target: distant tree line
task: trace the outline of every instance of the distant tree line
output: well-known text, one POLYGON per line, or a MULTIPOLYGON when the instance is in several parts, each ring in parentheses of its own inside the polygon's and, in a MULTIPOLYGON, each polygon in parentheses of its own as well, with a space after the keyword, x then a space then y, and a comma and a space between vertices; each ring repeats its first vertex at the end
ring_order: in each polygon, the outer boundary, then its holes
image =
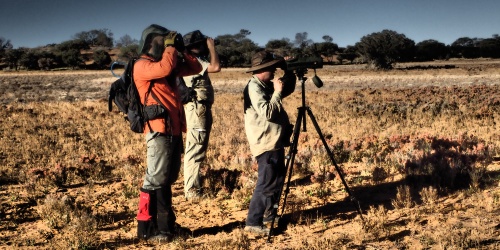
POLYGON ((102 69, 107 67, 111 62, 111 58, 109 54, 110 49, 113 45, 113 34, 106 29, 102 30, 93 30, 85 32, 76 33, 73 39, 57 44, 49 44, 45 46, 36 48, 20 48, 14 49, 9 40, 0 37, 1 48, 0 51, 0 62, 6 67, 10 69, 17 70, 21 68, 29 70, 48 70, 56 68, 61 68, 68 67, 74 69, 81 68, 91 68, 102 69), (87 61, 93 61, 92 65, 88 65, 88 67, 84 64, 87 61), (90 53, 85 53, 86 50, 92 49, 90 53))
MULTIPOLYGON (((334 43, 332 37, 324 34, 322 42, 315 42, 308 38, 308 32, 297 32, 293 40, 286 38, 269 40, 264 47, 281 56, 297 56, 322 55, 326 64, 365 63, 369 68, 384 69, 391 69, 396 62, 443 60, 451 58, 500 58, 500 36, 494 35, 490 38, 477 38, 461 37, 449 45, 430 39, 416 43, 403 34, 390 30, 384 30, 363 36, 356 44, 343 48, 334 43)), ((14 49, 10 41, 0 36, 0 67, 15 70, 23 69, 32 70, 48 70, 58 68, 87 69, 105 69, 113 62, 110 53, 113 49, 119 49, 119 53, 113 55, 115 60, 124 61, 137 56, 138 41, 127 35, 115 40, 112 32, 106 29, 79 32, 75 34, 72 39, 58 44, 51 44, 36 48, 20 48, 14 49)), ((248 37, 252 32, 242 28, 238 33, 221 35, 214 38, 221 42, 216 46, 224 67, 249 67, 253 52, 260 47, 248 37)))

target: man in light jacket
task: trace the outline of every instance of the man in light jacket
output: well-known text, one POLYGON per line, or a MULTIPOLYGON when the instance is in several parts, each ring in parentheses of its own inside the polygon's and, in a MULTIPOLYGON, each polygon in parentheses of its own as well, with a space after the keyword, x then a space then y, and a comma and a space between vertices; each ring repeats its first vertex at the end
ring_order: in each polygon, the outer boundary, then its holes
POLYGON ((273 80, 277 67, 281 67, 284 63, 284 58, 276 57, 271 53, 264 50, 258 50, 252 58, 252 64, 247 73, 251 72, 252 76, 244 91, 244 109, 245 129, 251 151, 258 163, 258 180, 250 202, 249 210, 246 221, 245 231, 258 234, 269 234, 269 229, 264 226, 267 222, 271 222, 277 213, 274 205, 278 202, 280 187, 284 180, 286 173, 284 158, 284 147, 289 145, 293 127, 283 106, 282 99, 289 95, 294 91, 296 84, 296 78, 293 72, 285 72, 283 77, 273 80))

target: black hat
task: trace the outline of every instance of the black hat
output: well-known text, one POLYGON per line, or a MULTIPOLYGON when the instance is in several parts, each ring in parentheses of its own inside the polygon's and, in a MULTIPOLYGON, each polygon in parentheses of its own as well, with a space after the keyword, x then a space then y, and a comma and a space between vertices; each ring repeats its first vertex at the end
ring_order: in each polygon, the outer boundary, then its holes
POLYGON ((184 35, 183 38, 185 46, 189 49, 189 48, 194 46, 199 43, 202 42, 206 41, 207 37, 208 36, 203 35, 199 30, 195 30, 184 35))

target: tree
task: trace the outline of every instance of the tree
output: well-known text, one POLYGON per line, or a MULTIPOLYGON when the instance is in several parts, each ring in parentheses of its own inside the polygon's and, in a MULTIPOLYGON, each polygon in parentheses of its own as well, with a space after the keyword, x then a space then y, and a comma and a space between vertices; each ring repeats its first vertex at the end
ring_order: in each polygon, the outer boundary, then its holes
POLYGON ((404 35, 391 30, 383 30, 383 31, 370 34, 361 38, 360 42, 356 43, 356 49, 360 56, 368 63, 368 67, 371 67, 379 69, 388 69, 392 68, 395 62, 402 62, 411 60, 413 57, 415 49, 415 44, 413 40, 409 39, 404 35))
POLYGON ((21 57, 19 62, 21 66, 28 70, 33 70, 38 69, 38 60, 39 58, 35 50, 33 49, 24 49, 25 51, 21 56, 21 57))
POLYGON ((92 29, 94 30, 80 32, 74 35, 74 38, 77 39, 84 41, 86 43, 91 46, 95 46, 112 47, 113 45, 113 33, 107 29, 92 29))
POLYGON ((80 52, 82 50, 88 49, 90 48, 88 44, 88 43, 83 40, 79 39, 74 39, 76 40, 69 40, 57 45, 56 48, 57 54, 61 59, 64 64, 73 68, 73 69, 77 67, 82 63, 83 63, 83 59, 80 52))
POLYGON ((291 52, 293 45, 288 38, 284 38, 280 39, 276 39, 268 41, 265 46, 266 49, 272 51, 277 54, 281 56, 289 56, 291 52))
POLYGON ((38 68, 42 69, 43 70, 48 70, 54 67, 56 63, 56 57, 52 52, 44 51, 39 51, 38 56, 38 68))
POLYGON ((138 44, 138 40, 132 38, 127 34, 123 36, 116 42, 116 46, 119 47, 126 47, 130 45, 137 44, 138 44))
POLYGON ((500 38, 496 37, 492 37, 494 38, 489 38, 479 41, 477 45, 479 49, 479 52, 481 57, 492 58, 500 58, 500 38))
POLYGON ((235 34, 234 37, 235 39, 240 41, 245 39, 252 33, 248 30, 244 29, 240 29, 239 33, 235 34))
POLYGON ((93 59, 95 64, 99 69, 103 69, 107 67, 111 62, 111 58, 108 52, 107 52, 103 50, 98 50, 93 53, 93 59))
POLYGON ((131 58, 135 58, 139 56, 138 53, 138 49, 139 45, 137 44, 129 44, 131 45, 124 46, 120 48, 120 52, 118 56, 120 61, 121 60, 127 61, 130 60, 131 58))
POLYGON ((430 40, 425 40, 416 44, 416 59, 420 61, 429 61, 437 59, 445 59, 448 55, 448 49, 446 45, 445 44, 432 39, 428 39, 430 40))
POLYGON ((61 56, 64 63, 74 69, 83 63, 83 61, 80 54, 80 51, 75 49, 70 49, 62 52, 61 56))
POLYGON ((9 49, 13 47, 10 41, 11 40, 8 40, 2 37, 0 37, 0 49, 4 50, 5 49, 9 49))
POLYGON ((475 58, 479 57, 479 50, 476 45, 477 41, 477 38, 461 37, 454 41, 451 45, 451 51, 453 56, 456 57, 471 58, 475 58))
POLYGON ((332 43, 333 42, 333 38, 332 37, 328 35, 325 35, 321 38, 325 41, 323 42, 327 42, 332 43))
POLYGON ((345 48, 339 48, 339 52, 337 58, 340 64, 343 64, 343 61, 346 60, 350 62, 352 64, 353 62, 358 56, 355 46, 348 46, 345 48))
POLYGON ((451 46, 458 47, 456 46, 469 47, 474 47, 475 45, 474 39, 467 37, 462 37, 460 38, 459 38, 452 43, 451 46))
POLYGON ((6 38, 0 37, 0 62, 5 55, 6 50, 12 49, 13 47, 10 41, 5 39, 6 38))
POLYGON ((218 52, 222 57, 227 59, 227 65, 232 67, 239 66, 249 66, 251 62, 251 58, 254 52, 258 47, 254 42, 246 37, 252 33, 245 29, 241 29, 239 33, 232 35, 228 34, 215 37, 220 41, 220 44, 216 47, 218 52))
POLYGON ((83 50, 90 49, 89 44, 83 40, 79 39, 73 39, 75 40, 71 40, 65 41, 57 45, 56 46, 56 50, 61 51, 73 49, 79 50, 83 50))
POLYGON ((308 46, 312 44, 313 42, 312 40, 307 38, 308 37, 308 33, 306 32, 299 32, 301 33, 296 33, 294 43, 298 48, 302 50, 306 48, 308 46))
POLYGON ((328 62, 333 62, 334 57, 339 49, 338 45, 332 42, 321 42, 323 43, 319 43, 315 44, 315 51, 327 59, 328 62))
POLYGON ((10 48, 12 49, 7 49, 4 54, 5 58, 6 59, 4 59, 10 69, 13 69, 17 71, 19 69, 18 67, 20 63, 21 58, 25 51, 21 48, 15 49, 10 48))

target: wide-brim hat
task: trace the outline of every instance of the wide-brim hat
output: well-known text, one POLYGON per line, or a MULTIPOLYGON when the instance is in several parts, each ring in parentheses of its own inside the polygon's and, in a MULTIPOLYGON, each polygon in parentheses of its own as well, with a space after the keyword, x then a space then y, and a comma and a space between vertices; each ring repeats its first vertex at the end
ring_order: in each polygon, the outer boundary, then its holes
POLYGON ((166 28, 156 24, 152 24, 145 29, 144 30, 142 34, 141 39, 139 43, 138 52, 140 54, 145 53, 144 48, 149 36, 154 35, 160 35, 164 36, 170 33, 171 31, 166 28))
POLYGON ((281 57, 277 56, 270 52, 265 50, 261 50, 261 51, 256 52, 252 57, 251 67, 246 71, 246 73, 253 72, 267 68, 271 68, 274 67, 276 68, 281 66, 284 61, 285 60, 281 57))

